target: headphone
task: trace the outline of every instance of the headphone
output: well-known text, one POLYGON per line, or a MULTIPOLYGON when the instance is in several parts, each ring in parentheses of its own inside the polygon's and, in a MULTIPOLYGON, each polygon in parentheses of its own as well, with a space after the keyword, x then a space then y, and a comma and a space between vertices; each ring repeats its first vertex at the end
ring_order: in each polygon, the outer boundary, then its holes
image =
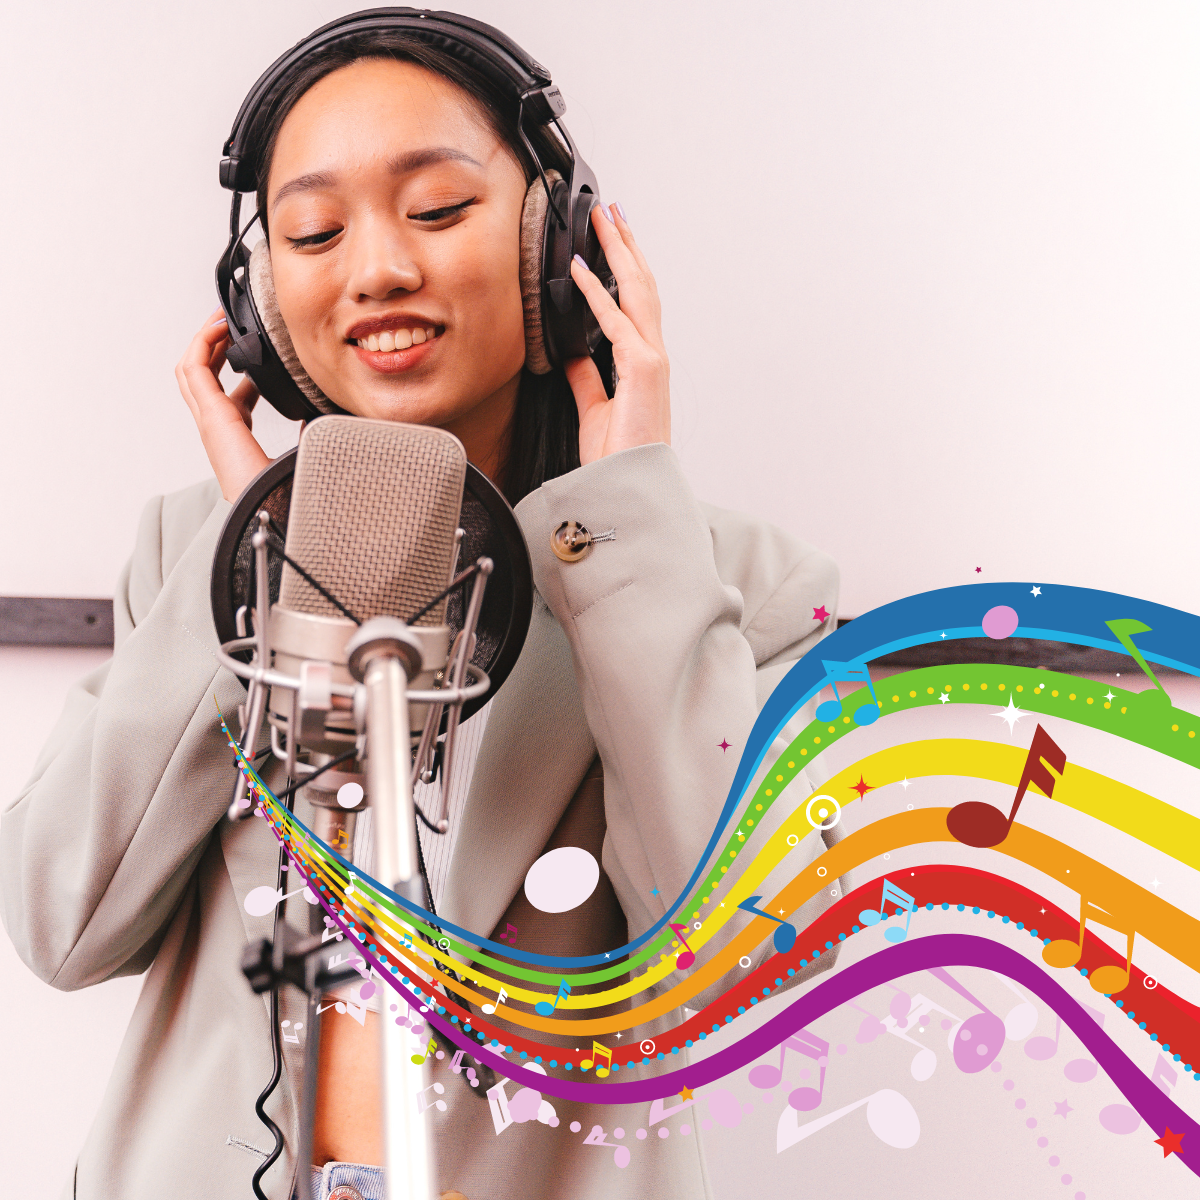
POLYGON ((399 31, 447 53, 484 75, 518 104, 517 131, 537 170, 523 204, 520 238, 520 275, 526 339, 526 369, 544 375, 571 357, 589 355, 596 359, 611 395, 611 346, 570 274, 571 259, 578 253, 616 300, 618 289, 591 224, 590 213, 599 202, 598 183, 561 121, 566 106, 548 71, 500 31, 474 19, 447 12, 394 7, 359 11, 321 27, 278 58, 256 82, 238 112, 220 164, 220 185, 233 192, 230 220, 230 240, 216 267, 217 291, 230 328, 226 359, 235 371, 249 375, 263 397, 289 420, 308 420, 341 410, 323 393, 301 365, 278 308, 266 239, 250 251, 243 240, 260 213, 239 230, 242 196, 256 190, 262 135, 293 74, 316 52, 378 32, 399 31), (543 162, 527 134, 530 129, 544 129, 543 141, 554 144, 551 125, 560 140, 559 169, 543 162))

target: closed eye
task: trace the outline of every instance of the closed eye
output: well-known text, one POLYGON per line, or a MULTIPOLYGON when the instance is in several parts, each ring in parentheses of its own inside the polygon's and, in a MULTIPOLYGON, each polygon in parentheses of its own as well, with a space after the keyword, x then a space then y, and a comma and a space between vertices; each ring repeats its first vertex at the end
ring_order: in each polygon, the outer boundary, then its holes
POLYGON ((287 241, 295 248, 301 248, 323 244, 343 231, 339 228, 312 235, 295 238, 287 237, 287 241))
POLYGON ((431 223, 446 219, 463 211, 476 202, 477 197, 472 197, 457 204, 426 211, 420 213, 412 214, 410 219, 431 223))

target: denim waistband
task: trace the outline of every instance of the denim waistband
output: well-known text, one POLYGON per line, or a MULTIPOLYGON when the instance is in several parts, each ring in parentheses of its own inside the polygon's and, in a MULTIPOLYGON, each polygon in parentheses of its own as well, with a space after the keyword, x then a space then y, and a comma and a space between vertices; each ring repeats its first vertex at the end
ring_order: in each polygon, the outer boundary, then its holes
POLYGON ((323 1168, 312 1167, 312 1200, 358 1200, 386 1200, 384 1171, 382 1167, 329 1161, 323 1168), (354 1189, 345 1191, 334 1197, 339 1188, 354 1189))

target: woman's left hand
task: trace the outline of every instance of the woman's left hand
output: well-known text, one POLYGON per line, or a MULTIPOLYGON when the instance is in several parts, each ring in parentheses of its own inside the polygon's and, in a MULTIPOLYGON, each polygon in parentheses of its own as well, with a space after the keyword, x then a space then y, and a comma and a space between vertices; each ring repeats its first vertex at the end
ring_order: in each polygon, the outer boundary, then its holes
POLYGON ((585 465, 611 454, 637 446, 670 441, 669 363, 661 332, 661 310, 655 280, 618 205, 606 209, 598 203, 592 211, 592 221, 607 260, 619 285, 619 306, 577 255, 571 265, 572 277, 584 294, 605 336, 611 341, 618 382, 614 397, 609 399, 597 368, 590 356, 568 360, 564 368, 578 406, 580 461, 585 465))

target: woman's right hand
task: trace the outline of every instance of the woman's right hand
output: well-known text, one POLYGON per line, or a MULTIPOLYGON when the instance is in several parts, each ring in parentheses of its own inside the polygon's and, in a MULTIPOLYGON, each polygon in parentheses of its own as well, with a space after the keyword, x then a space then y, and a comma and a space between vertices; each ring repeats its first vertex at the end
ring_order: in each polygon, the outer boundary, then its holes
POLYGON ((270 461, 252 434, 252 411, 260 393, 249 376, 244 377, 231 394, 226 394, 219 380, 229 342, 227 322, 218 308, 194 337, 176 367, 175 374, 183 397, 195 420, 205 449, 225 499, 234 501, 250 482, 270 461))

